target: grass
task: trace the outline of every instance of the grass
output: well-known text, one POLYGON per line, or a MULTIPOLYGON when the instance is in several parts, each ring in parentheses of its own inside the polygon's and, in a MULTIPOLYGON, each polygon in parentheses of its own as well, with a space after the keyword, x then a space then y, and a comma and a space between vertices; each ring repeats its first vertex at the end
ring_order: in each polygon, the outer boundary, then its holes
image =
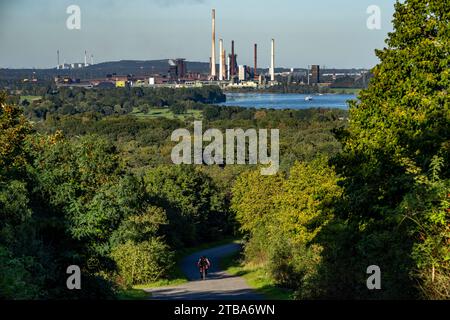
POLYGON ((150 109, 149 113, 145 113, 139 112, 136 108, 132 113, 132 114, 138 117, 147 118, 163 118, 172 119, 185 120, 189 118, 192 118, 196 120, 202 120, 203 116, 201 110, 187 110, 185 114, 181 114, 177 115, 172 112, 169 108, 158 108, 156 109, 150 109))
POLYGON ((169 279, 163 279, 148 283, 144 284, 138 285, 133 286, 133 289, 141 290, 145 289, 158 288, 168 286, 173 286, 180 285, 184 283, 188 282, 188 280, 179 267, 181 258, 180 256, 177 260, 176 266, 173 273, 171 275, 169 279))
POLYGON ((254 290, 271 300, 292 300, 293 291, 277 287, 275 284, 269 277, 263 267, 254 267, 244 264, 241 259, 241 253, 236 253, 224 258, 219 263, 222 269, 226 271, 230 275, 243 277, 254 290))
POLYGON ((151 294, 139 289, 133 288, 129 288, 131 289, 126 289, 120 290, 117 296, 118 300, 143 300, 147 299, 152 296, 151 295, 151 294))
POLYGON ((133 286, 134 289, 138 289, 140 290, 152 288, 158 288, 168 286, 175 286, 183 284, 187 282, 187 279, 184 277, 175 277, 172 279, 164 279, 153 282, 148 284, 138 285, 133 286))
POLYGON ((145 289, 149 289, 162 287, 169 286, 175 286, 180 285, 188 281, 183 275, 179 276, 174 274, 173 277, 169 279, 164 279, 153 282, 146 284, 139 285, 135 285, 131 288, 127 289, 123 289, 119 291, 118 296, 118 300, 145 300, 151 297, 151 293, 144 291, 145 289))
POLYGON ((363 89, 351 88, 331 88, 330 91, 331 93, 340 94, 359 94, 359 92, 363 89))
POLYGON ((25 95, 20 97, 20 102, 21 104, 24 100, 28 100, 26 101, 30 102, 41 99, 43 97, 39 96, 25 95))

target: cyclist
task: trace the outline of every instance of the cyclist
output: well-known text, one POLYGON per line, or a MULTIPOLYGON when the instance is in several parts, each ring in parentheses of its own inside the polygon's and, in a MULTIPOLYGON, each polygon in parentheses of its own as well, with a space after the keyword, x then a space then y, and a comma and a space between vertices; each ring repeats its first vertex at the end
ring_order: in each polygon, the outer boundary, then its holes
POLYGON ((204 256, 201 256, 197 263, 197 266, 199 269, 201 279, 205 280, 209 267, 210 269, 211 264, 208 258, 204 256))

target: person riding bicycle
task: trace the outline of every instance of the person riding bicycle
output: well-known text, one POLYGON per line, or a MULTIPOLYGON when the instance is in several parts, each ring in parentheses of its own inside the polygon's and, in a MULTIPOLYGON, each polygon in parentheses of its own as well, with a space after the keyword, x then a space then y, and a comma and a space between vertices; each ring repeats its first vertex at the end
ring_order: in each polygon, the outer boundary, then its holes
POLYGON ((197 266, 199 269, 201 279, 203 279, 203 270, 204 272, 206 277, 208 269, 210 268, 211 264, 208 258, 204 256, 201 256, 197 263, 197 266))

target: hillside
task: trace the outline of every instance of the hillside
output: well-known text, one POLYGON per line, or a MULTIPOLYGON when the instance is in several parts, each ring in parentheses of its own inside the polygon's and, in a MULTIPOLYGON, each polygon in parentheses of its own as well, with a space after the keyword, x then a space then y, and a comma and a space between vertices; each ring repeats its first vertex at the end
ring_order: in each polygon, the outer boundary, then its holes
MULTIPOLYGON (((167 73, 169 67, 168 62, 168 58, 164 60, 141 61, 121 60, 122 61, 105 62, 86 67, 87 68, 68 70, 57 70, 56 68, 48 69, 0 69, 0 80, 14 80, 27 78, 31 78, 33 75, 40 80, 49 80, 58 75, 67 75, 74 78, 100 78, 113 73, 124 75, 132 74, 138 76, 153 74, 158 73, 163 74, 167 73)), ((209 69, 209 64, 201 62, 187 62, 187 67, 189 72, 194 72, 207 73, 209 69)))

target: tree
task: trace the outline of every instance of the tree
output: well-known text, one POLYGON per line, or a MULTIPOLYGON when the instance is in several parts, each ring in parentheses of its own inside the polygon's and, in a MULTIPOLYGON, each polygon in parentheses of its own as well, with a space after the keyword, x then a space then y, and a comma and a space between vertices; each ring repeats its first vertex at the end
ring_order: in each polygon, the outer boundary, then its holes
POLYGON ((5 105, 6 95, 4 92, 0 92, 0 176, 13 173, 12 171, 16 172, 22 168, 23 168, 27 161, 26 152, 24 149, 27 135, 31 133, 31 127, 17 106, 9 105, 5 105))
POLYGON ((240 224, 240 227, 243 232, 252 232, 267 225, 273 218, 275 203, 274 197, 281 192, 284 179, 282 174, 270 176, 262 176, 258 170, 244 172, 240 175, 234 185, 232 190, 233 196, 231 205, 236 215, 236 218, 240 224))
POLYGON ((223 233, 226 228, 226 216, 227 212, 224 206, 224 200, 210 177, 191 166, 172 166, 160 166, 154 169, 148 171, 145 177, 146 188, 154 204, 166 210, 170 226, 165 230, 168 238, 174 246, 190 245, 213 239, 217 239, 217 235, 223 233))
POLYGON ((317 244, 316 236, 332 218, 334 213, 333 203, 341 194, 341 189, 338 185, 339 180, 333 168, 329 168, 326 157, 320 157, 309 163, 295 163, 289 171, 289 175, 285 177, 281 174, 274 176, 261 176, 259 171, 246 172, 239 177, 233 188, 232 207, 236 214, 236 219, 240 222, 242 231, 246 233, 249 239, 245 246, 245 252, 247 261, 253 264, 266 266, 269 276, 278 284, 296 290, 299 297, 311 298, 315 285, 314 281, 317 275, 321 258, 322 247, 317 244))
POLYGON ((32 210, 30 206, 30 197, 28 192, 29 184, 26 173, 26 167, 31 159, 27 153, 26 140, 31 131, 31 127, 22 114, 19 108, 5 103, 6 93, 0 93, 0 299, 31 299, 38 298, 42 292, 42 288, 45 278, 39 270, 43 267, 40 260, 33 257, 34 251, 41 249, 40 243, 34 242, 34 236, 30 235, 32 219, 32 210), (34 274, 29 270, 36 270, 34 274))
MULTIPOLYGON (((418 293, 414 286, 434 285, 429 279, 436 273, 446 274, 448 284, 449 256, 437 248, 448 246, 449 232, 448 228, 449 216, 445 214, 441 206, 446 196, 445 192, 427 193, 427 200, 418 196, 426 190, 425 180, 430 180, 432 172, 439 172, 433 179, 448 186, 450 151, 450 100, 448 92, 450 88, 450 35, 448 31, 450 14, 448 1, 434 0, 408 0, 396 3, 393 23, 394 29, 387 41, 388 47, 376 52, 381 61, 373 70, 374 77, 366 90, 361 91, 358 101, 351 103, 349 129, 340 132, 338 136, 343 145, 343 152, 333 160, 338 171, 344 178, 344 197, 339 216, 346 234, 346 242, 339 243, 343 255, 339 258, 329 252, 330 268, 339 266, 356 275, 361 273, 365 263, 378 264, 384 271, 385 285, 382 293, 369 294, 364 288, 356 289, 362 279, 349 277, 349 282, 342 286, 356 288, 348 294, 366 297, 415 297, 418 293), (430 255, 425 260, 431 259, 440 262, 433 265, 440 271, 419 272, 424 266, 412 251, 430 238, 436 240, 433 259, 430 255), (405 209, 405 202, 410 204, 413 197, 417 199, 413 208, 405 209), (435 226, 425 232, 421 226, 432 222, 435 226), (438 171, 434 170, 436 160, 441 163, 438 171), (440 219, 432 219, 438 211, 440 219), (354 249, 350 249, 350 241, 353 242, 354 249), (425 210, 423 201, 427 202, 425 210)), ((425 293, 431 290, 424 290, 425 297, 434 298, 425 293)))
POLYGON ((185 114, 187 110, 185 105, 183 103, 179 102, 170 106, 170 110, 176 115, 178 115, 185 114))

